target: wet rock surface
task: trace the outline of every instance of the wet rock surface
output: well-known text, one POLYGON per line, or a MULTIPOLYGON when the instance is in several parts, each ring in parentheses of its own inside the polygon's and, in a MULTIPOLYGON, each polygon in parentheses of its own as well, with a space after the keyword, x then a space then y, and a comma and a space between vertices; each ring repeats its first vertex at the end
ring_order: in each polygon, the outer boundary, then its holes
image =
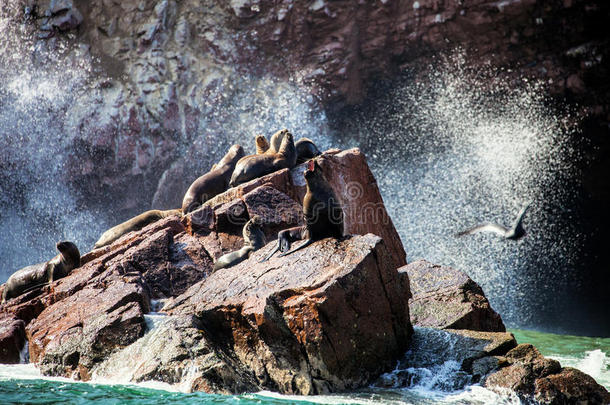
POLYGON ((413 296, 409 303, 412 323, 417 326, 447 329, 463 329, 494 332, 505 332, 505 327, 500 316, 491 307, 481 288, 462 271, 445 266, 435 265, 424 260, 419 260, 399 269, 400 274, 408 274, 413 296))

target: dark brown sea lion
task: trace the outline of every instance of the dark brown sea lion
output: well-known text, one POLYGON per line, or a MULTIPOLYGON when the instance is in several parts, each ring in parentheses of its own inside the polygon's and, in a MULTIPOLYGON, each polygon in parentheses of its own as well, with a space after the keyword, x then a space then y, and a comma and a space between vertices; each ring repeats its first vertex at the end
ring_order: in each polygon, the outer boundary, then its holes
POLYGON ((120 224, 115 226, 104 232, 94 246, 94 248, 99 248, 110 244, 129 232, 133 231, 137 231, 152 223, 153 223, 163 218, 173 215, 181 215, 182 211, 179 209, 175 209, 171 210, 150 210, 136 216, 120 224))
POLYGON ((343 214, 339 200, 323 174, 321 168, 315 159, 309 161, 307 169, 304 173, 307 190, 303 200, 304 226, 287 229, 278 233, 278 245, 263 261, 267 260, 278 250, 282 251, 281 257, 292 253, 307 246, 315 241, 328 237, 342 238, 344 229, 343 214), (289 252, 290 244, 299 239, 307 239, 304 243, 289 252))
POLYGON ((301 138, 295 143, 295 147, 297 152, 297 164, 303 163, 321 154, 317 147, 313 141, 307 138, 301 138))
POLYGON ((283 137, 279 151, 276 153, 269 152, 259 155, 250 155, 243 158, 238 161, 230 181, 230 186, 233 187, 251 180, 257 178, 284 168, 293 168, 296 164, 297 155, 292 134, 287 131, 283 137))
POLYGON ((222 256, 215 262, 213 270, 217 270, 223 268, 230 267, 239 263, 248 258, 251 253, 261 248, 267 243, 262 228, 262 220, 259 216, 255 215, 244 225, 243 231, 244 245, 240 250, 229 253, 222 256))
POLYGON ((67 241, 61 241, 56 244, 56 248, 61 253, 45 263, 41 263, 25 267, 12 274, 7 281, 2 296, 2 302, 20 295, 26 292, 45 285, 66 276, 75 268, 80 267, 80 253, 77 247, 74 243, 67 241))
POLYGON ((268 141, 264 135, 256 135, 255 138, 256 154, 263 154, 267 152, 270 148, 270 145, 268 141))
POLYGON ((244 155, 244 149, 239 145, 233 145, 229 150, 222 160, 212 167, 212 170, 195 180, 188 189, 183 199, 182 206, 183 213, 186 214, 197 209, 204 203, 215 196, 224 192, 229 188, 229 181, 237 163, 244 155))

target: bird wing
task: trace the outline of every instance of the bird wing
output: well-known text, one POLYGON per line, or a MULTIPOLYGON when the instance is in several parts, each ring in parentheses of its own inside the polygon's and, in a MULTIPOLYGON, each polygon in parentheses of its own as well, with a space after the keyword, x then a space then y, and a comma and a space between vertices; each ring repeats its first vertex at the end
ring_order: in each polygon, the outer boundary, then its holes
POLYGON ((488 223, 489 224, 484 224, 473 227, 463 231, 456 234, 456 236, 461 236, 468 235, 481 232, 492 232, 504 237, 508 229, 496 224, 488 223))
POLYGON ((521 224, 526 213, 530 205, 530 203, 527 203, 521 210, 518 215, 513 224, 512 228, 514 231, 517 227, 521 226, 521 224))

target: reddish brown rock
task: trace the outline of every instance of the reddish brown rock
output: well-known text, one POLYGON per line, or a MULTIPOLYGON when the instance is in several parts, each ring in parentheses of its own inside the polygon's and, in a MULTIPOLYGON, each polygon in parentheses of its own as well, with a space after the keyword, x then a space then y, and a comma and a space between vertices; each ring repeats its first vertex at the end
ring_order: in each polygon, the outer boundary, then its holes
POLYGON ((285 393, 311 394, 358 388, 389 368, 404 351, 412 332, 407 307, 408 291, 401 288, 394 258, 380 238, 369 234, 343 240, 325 239, 284 258, 273 258, 264 264, 257 262, 272 249, 273 243, 254 253, 250 259, 236 266, 217 271, 163 308, 171 314, 193 314, 201 321, 207 340, 221 344, 256 380, 260 386, 285 393))
POLYGON ((417 326, 453 329, 464 329, 480 331, 504 332, 505 327, 500 316, 491 307, 481 288, 462 271, 444 266, 435 265, 423 260, 419 260, 399 269, 399 274, 408 275, 413 296, 409 303, 412 323, 417 326))
POLYGON ((564 367, 560 373, 541 378, 535 381, 535 389, 534 396, 537 401, 544 404, 558 405, 569 404, 610 404, 610 394, 605 388, 601 386, 590 376, 574 368, 564 367))
POLYGON ((145 330, 143 314, 149 311, 149 299, 176 296, 203 278, 211 271, 212 259, 206 252, 199 240, 185 233, 179 218, 175 216, 163 219, 137 232, 131 232, 110 245, 86 254, 83 258, 83 265, 66 277, 40 289, 12 299, 0 306, 2 316, 13 316, 27 324, 27 336, 30 343, 30 360, 39 363, 44 374, 72 376, 88 380, 90 368, 115 348, 124 346, 138 339, 145 330))
POLYGON ((116 348, 132 343, 144 333, 145 327, 143 313, 148 312, 149 298, 139 277, 122 277, 116 274, 102 274, 96 286, 86 287, 73 295, 48 307, 33 321, 26 328, 30 353, 30 361, 39 363, 42 372, 47 375, 56 375, 79 378, 85 380, 89 379, 88 370, 116 348))
MULTIPOLYGON (((266 230, 267 235, 274 239, 278 230, 301 224, 302 218, 301 204, 306 190, 303 174, 305 167, 304 163, 291 170, 284 169, 230 189, 205 203, 202 208, 186 216, 184 220, 189 230, 204 235, 210 232, 214 225, 214 214, 217 218, 216 224, 226 223, 227 210, 231 207, 241 207, 240 199, 250 214, 259 214, 269 226, 266 230), (199 225, 201 217, 206 217, 205 226, 199 225)), ((345 234, 362 234, 372 233, 381 237, 385 242, 399 266, 406 264, 406 254, 394 225, 385 207, 375 179, 363 155, 357 148, 343 151, 334 150, 325 152, 318 158, 327 179, 341 200, 344 216, 344 224, 345 234)), ((232 232, 238 232, 241 236, 241 228, 231 227, 232 232)))
POLYGON ((25 324, 22 320, 12 316, 0 315, 0 363, 9 364, 15 364, 20 362, 20 353, 25 344, 25 324))
POLYGON ((488 376, 485 380, 485 386, 492 389, 507 388, 517 393, 524 399, 534 399, 540 403, 549 404, 578 404, 582 403, 601 404, 607 404, 610 400, 610 395, 606 389, 594 381, 592 377, 572 368, 564 368, 555 360, 545 358, 535 347, 529 344, 520 344, 505 355, 506 366, 488 376))

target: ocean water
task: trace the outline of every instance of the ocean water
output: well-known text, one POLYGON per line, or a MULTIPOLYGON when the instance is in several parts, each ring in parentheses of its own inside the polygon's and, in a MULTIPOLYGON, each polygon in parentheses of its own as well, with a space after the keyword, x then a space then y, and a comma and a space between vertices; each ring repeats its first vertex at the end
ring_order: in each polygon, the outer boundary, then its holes
MULTIPOLYGON (((155 382, 148 382, 136 385, 125 384, 81 383, 62 378, 42 377, 33 364, 0 365, 0 403, 6 404, 208 404, 438 404, 520 404, 519 398, 508 393, 498 394, 477 385, 467 385, 456 389, 456 382, 460 381, 459 365, 450 360, 425 368, 398 370, 385 375, 385 379, 391 379, 394 372, 409 371, 415 376, 405 388, 400 384, 387 388, 371 387, 355 392, 335 395, 315 396, 289 396, 265 391, 240 395, 212 395, 198 392, 194 393, 181 392, 171 385, 155 382)), ((558 335, 525 330, 512 330, 519 343, 531 343, 537 346, 544 355, 557 359, 565 366, 575 367, 590 374, 601 384, 610 390, 610 338, 599 338, 558 335)), ((417 328, 415 339, 429 340, 430 332, 417 328)))

